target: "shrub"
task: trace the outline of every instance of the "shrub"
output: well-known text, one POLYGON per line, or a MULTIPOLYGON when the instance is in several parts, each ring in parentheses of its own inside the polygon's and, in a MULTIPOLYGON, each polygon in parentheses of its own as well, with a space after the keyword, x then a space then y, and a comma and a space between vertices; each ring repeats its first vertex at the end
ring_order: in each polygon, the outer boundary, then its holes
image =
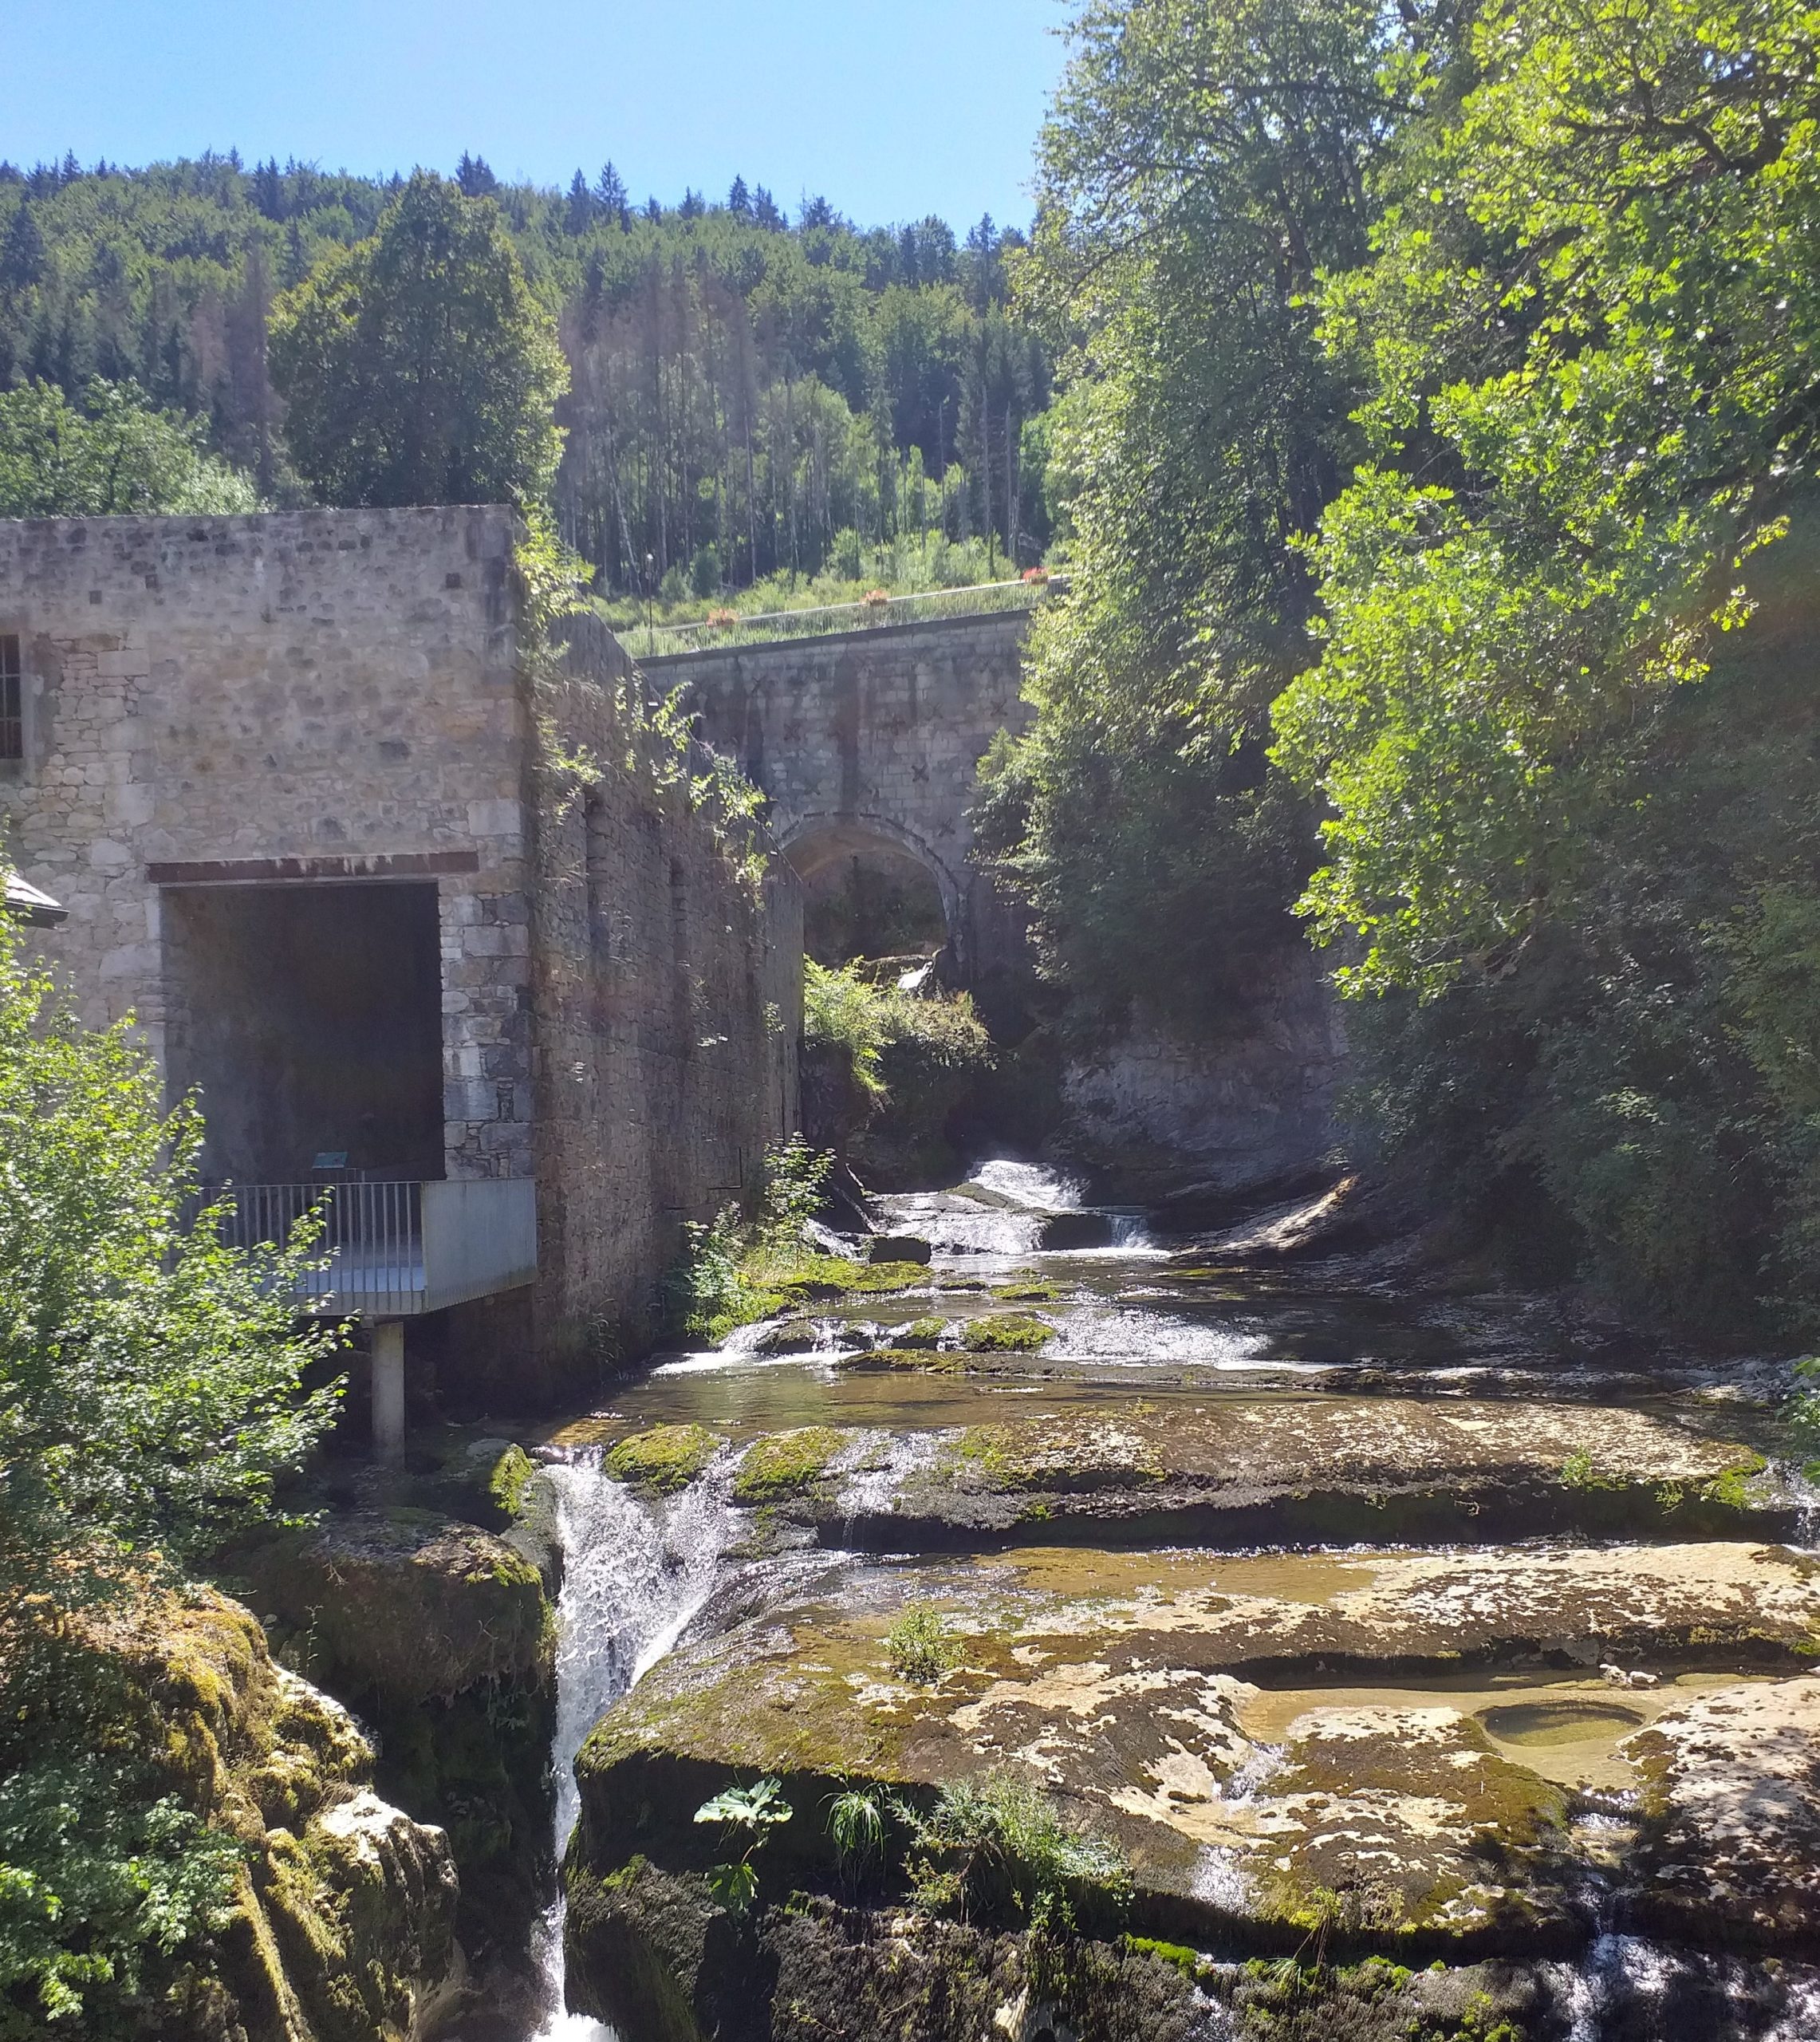
POLYGON ((169 1795, 175 1771, 161 1729, 143 1736, 104 1691, 103 1655, 83 1643, 238 1528, 273 1515, 276 1477, 300 1464, 333 1419, 340 1383, 306 1394, 304 1378, 333 1356, 338 1334, 297 1331, 292 1298, 309 1270, 309 1228, 291 1248, 243 1253, 222 1243, 212 1208, 192 1218, 203 1122, 192 1102, 164 1114, 161 1076, 126 1023, 88 1031, 19 952, 17 928, 0 914, 0 2036, 121 2033, 134 2002, 162 1993, 225 1905, 241 1854, 233 1839, 169 1795))
POLYGON ((788 1303, 790 1284, 813 1279, 817 1267, 829 1259, 812 1253, 806 1238, 807 1223, 815 1212, 832 1158, 796 1137, 767 1148, 762 1188, 755 1217, 747 1221, 735 1207, 724 1207, 712 1223, 687 1223, 684 1256, 665 1274, 660 1288, 664 1321, 672 1332, 719 1339, 735 1327, 765 1317, 788 1303))
POLYGON ((886 1654, 892 1669, 900 1677, 917 1685, 935 1685, 959 1659, 957 1643, 948 1636, 941 1614, 929 1603, 912 1602, 892 1622, 886 1634, 886 1654))
POLYGON ((1066 1823, 1053 1800, 1018 1776, 1001 1771, 981 1781, 961 1781, 945 1786, 927 1816, 904 1810, 924 1857, 911 1868, 920 1903, 963 1915, 1014 1910, 1035 1926, 1070 1928, 1079 1913, 1116 1918, 1128 1905, 1133 1888, 1129 1866, 1116 1843, 1066 1823))

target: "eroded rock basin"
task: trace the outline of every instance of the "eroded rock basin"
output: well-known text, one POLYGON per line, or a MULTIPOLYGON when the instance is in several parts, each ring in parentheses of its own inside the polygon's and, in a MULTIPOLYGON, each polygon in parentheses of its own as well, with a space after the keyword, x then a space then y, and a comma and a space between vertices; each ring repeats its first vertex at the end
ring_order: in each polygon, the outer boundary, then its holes
POLYGON ((1775 1371, 1584 1351, 1523 1300, 1448 1300, 1412 1308, 1311 1278, 1142 1250, 994 1255, 988 1200, 975 1199, 937 1253, 912 1291, 735 1336, 728 1352, 675 1358, 551 1445, 674 1545, 693 1599, 581 1750, 568 1936, 569 2001, 614 2022, 621 2042, 770 2037, 1158 2042, 1283 2034, 1578 2042, 1700 2034, 1795 2042, 1820 2001, 1820 1561, 1804 1549, 1808 1492, 1775 1457, 1775 1371), (1073 1891, 1060 1942, 1015 1887, 957 1903, 917 1861, 916 1823, 958 1789, 1001 1790, 1035 1791, 1065 1831, 1114 1846, 1130 1892, 1073 1891), (792 1814, 765 1831, 755 1908, 723 1906, 709 1876, 732 1845, 695 1812, 721 1788, 774 1777, 792 1814), (880 1845, 860 1863, 836 1847, 829 1809, 857 1791, 881 1810, 880 1845))

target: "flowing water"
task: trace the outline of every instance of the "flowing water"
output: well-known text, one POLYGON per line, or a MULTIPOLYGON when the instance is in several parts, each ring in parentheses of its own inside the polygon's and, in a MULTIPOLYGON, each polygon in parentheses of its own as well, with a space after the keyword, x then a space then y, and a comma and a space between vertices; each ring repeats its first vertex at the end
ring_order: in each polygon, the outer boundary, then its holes
MULTIPOLYGON (((1032 1165, 994 1161, 951 1192, 879 1200, 883 1225, 933 1244, 928 1279, 910 1295, 814 1308, 779 1352, 774 1327, 744 1327, 719 1350, 664 1357, 552 1445, 567 1570, 559 1610, 557 1839, 560 1853, 576 1815, 573 1757, 600 1715, 694 1625, 716 1622, 716 1591, 740 1577, 745 1606, 814 1571, 817 1594, 861 1595, 873 1562, 844 1551, 856 1519, 876 1516, 963 1427, 1003 1417, 1113 1411, 1140 1394, 1151 1410, 1346 1404, 1369 1426, 1372 1398, 1523 1399, 1558 1406, 1628 1405, 1700 1437, 1774 1444, 1775 1368, 1643 1353, 1615 1336, 1588 1338, 1546 1301, 1515 1298, 1410 1299, 1341 1265, 1248 1267, 1215 1241, 1154 1241, 1135 1214, 1109 1214, 1105 1247, 1044 1251, 1045 1229, 1078 1208, 1078 1188, 1032 1165), (849 1428, 854 1435, 833 1468, 835 1524, 816 1552, 743 1557, 746 1522, 730 1491, 739 1453, 758 1434, 813 1423, 849 1428), (967 1372, 867 1374, 841 1370, 841 1355, 891 1342, 912 1320, 1037 1311, 1059 1330, 1041 1354, 1001 1356, 967 1372), (640 1500, 603 1473, 601 1442, 669 1421, 708 1425, 727 1444, 706 1474, 670 1501, 640 1500)), ((1562 2042, 1650 2042, 1720 2033, 1715 2008, 1752 2042, 1820 2042, 1820 1972, 1664 1949, 1613 1931, 1596 1874, 1581 1902, 1592 1930, 1582 1959, 1533 1967, 1554 2009, 1550 2032, 1562 2042)), ((1670 1703, 1731 1674, 1665 1672, 1660 1692, 1615 1694, 1596 1672, 1383 1684, 1361 1695, 1341 1685, 1263 1695, 1244 1726, 1261 1754, 1253 1776, 1227 1784, 1228 1806, 1265 1778, 1285 1726, 1309 1709, 1447 1702, 1476 1719, 1498 1751, 1543 1776, 1606 1795, 1617 1814, 1586 1818, 1628 1834, 1629 1772, 1619 1744, 1670 1703)), ((1316 1601, 1335 1594, 1345 1555, 1283 1553, 1231 1561, 1256 1572, 1256 1593, 1316 1601)), ((534 2042, 646 2042, 562 2012, 561 1916, 552 1914, 540 1942, 550 2010, 534 2042)), ((1225 1854, 1210 1849, 1196 1880, 1204 1898, 1238 1902, 1225 1854)), ((1073 1563, 1049 1548, 1058 1581, 1073 1563)))
MULTIPOLYGON (((557 1717, 553 1756, 556 1782, 555 1852, 560 1863, 578 1811, 573 1762, 587 1735, 608 1708, 673 1645, 712 1593, 739 1519, 728 1496, 725 1468, 712 1468, 677 1498, 648 1504, 604 1473, 599 1449, 585 1448, 549 1465, 557 1492, 565 1574, 558 1602, 557 1717)), ((593 2019, 562 2011, 562 1910, 559 1901, 538 1926, 536 1952, 549 2012, 534 2042, 618 2042, 614 2031, 593 2019)))

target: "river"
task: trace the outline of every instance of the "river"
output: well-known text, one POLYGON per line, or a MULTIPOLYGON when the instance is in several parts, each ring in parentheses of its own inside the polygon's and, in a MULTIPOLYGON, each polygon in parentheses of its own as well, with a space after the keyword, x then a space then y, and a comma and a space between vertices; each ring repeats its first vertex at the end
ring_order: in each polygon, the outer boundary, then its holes
MULTIPOLYGON (((1219 1239, 1153 1240, 1137 1214, 1110 1212, 1072 1231, 1105 1245, 1046 1251, 1056 1216, 1078 1210, 1073 1187, 1029 1165, 995 1163, 951 1192, 881 1200, 884 1224, 933 1244, 927 1280, 905 1295, 817 1307, 786 1331, 748 1327, 715 1350, 663 1357, 545 1449, 559 1496, 566 1573, 560 1606, 557 1835, 566 1842, 577 1810, 573 1759, 595 1721, 651 1670, 762 1612, 865 1610, 908 1592, 964 1614, 984 1592, 1153 1605, 1184 1582, 1215 1583, 1221 1603, 1343 1612, 1376 1569, 1403 1567, 1412 1604, 1467 1564, 1525 1584, 1636 1556, 1658 1572, 1670 1555, 1747 1549, 1688 1543, 1705 1476, 1743 1447, 1771 1457, 1753 1488, 1750 1528, 1794 1552, 1811 1541, 1810 1496, 1774 1459, 1775 1367, 1647 1352, 1614 1335, 1591 1338, 1546 1299, 1407 1295, 1349 1263, 1250 1263, 1219 1239), (918 1488, 967 1441, 1037 1440, 1050 1427, 1063 1471, 1043 1476, 1054 1497, 1014 1522, 930 1512, 918 1488), (838 1429, 817 1519, 758 1538, 733 1491, 741 1457, 757 1437, 810 1425, 838 1429), (636 1494, 603 1470, 611 1442, 655 1425, 707 1426, 719 1449, 678 1495, 636 1494), (1260 1470, 1287 1436, 1307 1459, 1286 1484, 1256 1483, 1236 1499, 1168 1489, 1207 1437, 1230 1442, 1235 1427, 1255 1426, 1260 1470), (1370 1469, 1427 1456, 1460 1493, 1449 1520, 1370 1469), (981 1323, 1037 1315, 1053 1332, 1039 1350, 958 1347, 981 1323), (939 1318, 946 1327, 927 1367, 896 1342, 939 1318), (1658 1502, 1651 1521, 1614 1528, 1606 1496, 1658 1502), (1353 1537, 1348 1482, 1389 1535, 1353 1537), (1513 1476, 1510 1449, 1503 1425, 1538 1444, 1513 1476), (1625 1472, 1626 1453, 1661 1471, 1653 1492, 1625 1472), (896 1356, 892 1366, 851 1366, 856 1352, 896 1356), (1130 1498, 1147 1483, 1160 1500, 1139 1510, 1130 1498)), ((1200 1893, 1256 1885, 1244 1855, 1271 1780, 1326 1730, 1365 1721, 1464 1725, 1472 1750, 1568 1796, 1576 1871, 1523 1974, 1524 2035, 1571 2042, 1653 2042, 1706 2036, 1802 2042, 1820 2036, 1820 1973, 1806 1964, 1664 1941, 1627 1927, 1617 1867, 1637 1834, 1641 1773, 1629 1740, 1675 1709, 1789 1674, 1755 1646, 1692 1648, 1665 1620, 1659 1650, 1633 1635, 1614 1666, 1580 1649, 1468 1651, 1450 1669, 1393 1651, 1251 1678, 1227 1723, 1244 1766, 1207 1790, 1175 1788, 1171 1819, 1209 1794, 1224 1827, 1203 1824, 1200 1893)), ((561 1914, 545 1923, 541 1949, 550 2007, 535 2042, 654 2042, 564 2011, 561 1914)), ((1197 1993, 1207 2037, 1248 2033, 1223 1997, 1220 1967, 1240 1968, 1243 1933, 1213 1949, 1197 1993)))

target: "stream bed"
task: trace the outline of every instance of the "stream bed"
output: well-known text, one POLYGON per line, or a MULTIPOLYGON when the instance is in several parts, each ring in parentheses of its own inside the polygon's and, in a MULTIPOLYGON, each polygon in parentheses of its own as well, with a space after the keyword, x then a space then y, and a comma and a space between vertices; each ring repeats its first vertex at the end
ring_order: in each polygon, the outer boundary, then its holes
POLYGON ((1810 1492, 1774 1457, 1778 1370, 1588 1342, 1542 1299, 1402 1297, 1339 1265, 1253 1266, 1215 1241, 1152 1240, 1133 1214, 1077 1215, 1070 1186, 1027 1165, 990 1164, 954 1192, 879 1200, 885 1226, 932 1244, 927 1275, 903 1294, 829 1303, 657 1364, 547 1443, 568 1567, 559 1611, 558 1838, 581 1820, 575 1919, 544 1924, 545 2042, 666 2042, 684 2034, 998 2038, 1498 2036, 1505 2042, 1812 2042, 1820 2031, 1820 1681, 1806 1671, 1820 1625, 1810 1492), (815 1805, 857 1780, 925 1803, 949 1782, 1013 1773, 1038 1784, 1071 1823, 1116 1839, 1133 1872, 1129 1930, 1167 1956, 1121 1956, 1108 2014, 1089 2016, 987 1937, 978 2005, 907 2000, 916 1937, 833 1871, 815 1805), (829 1896, 747 1948, 747 1924, 701 1925, 699 1800, 763 1773, 781 1777, 798 1814, 759 1858, 767 1899, 799 1886, 829 1896), (606 1471, 614 1446, 660 1428, 692 1452, 673 1480, 627 1484, 606 1471), (1325 2013, 1270 1965, 1330 1953, 1354 1968, 1325 2013), (943 1641, 937 1665, 908 1678, 892 1655, 908 1612, 943 1641))

